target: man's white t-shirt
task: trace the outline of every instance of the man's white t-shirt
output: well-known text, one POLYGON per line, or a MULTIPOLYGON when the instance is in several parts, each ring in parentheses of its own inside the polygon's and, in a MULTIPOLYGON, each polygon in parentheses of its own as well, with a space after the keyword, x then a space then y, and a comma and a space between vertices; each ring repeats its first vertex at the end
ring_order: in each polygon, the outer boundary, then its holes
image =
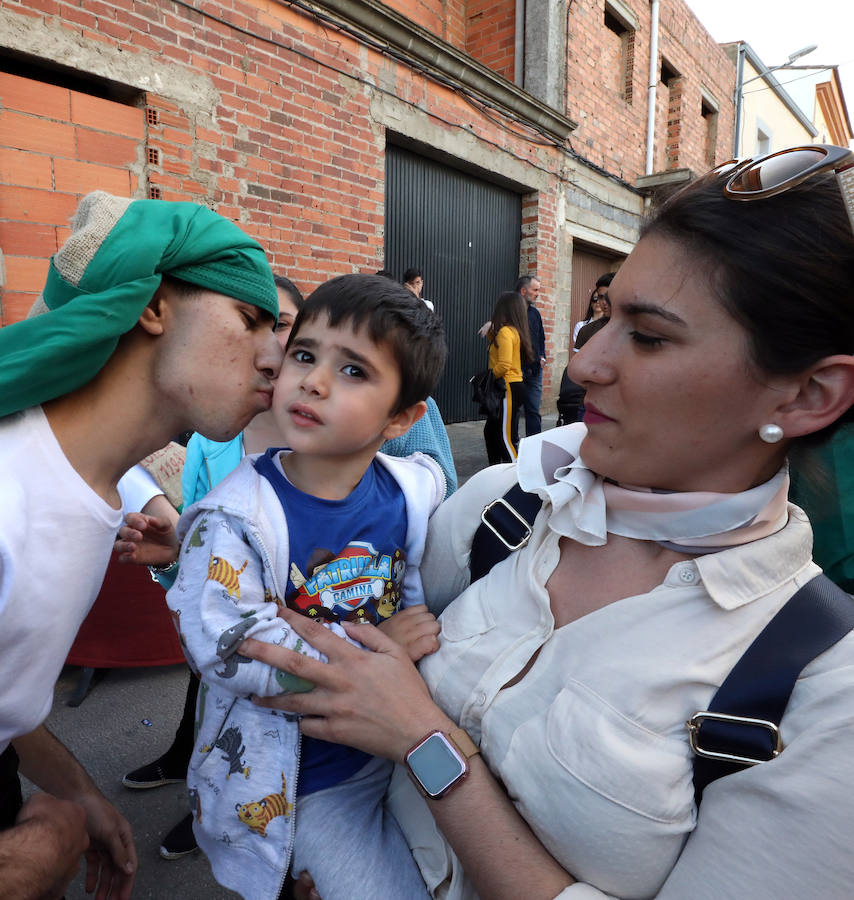
POLYGON ((98 594, 122 516, 91 489, 65 457, 40 406, 0 419, 0 654, 0 752, 12 738, 30 732, 44 721, 52 705, 54 686, 79 627, 98 594))

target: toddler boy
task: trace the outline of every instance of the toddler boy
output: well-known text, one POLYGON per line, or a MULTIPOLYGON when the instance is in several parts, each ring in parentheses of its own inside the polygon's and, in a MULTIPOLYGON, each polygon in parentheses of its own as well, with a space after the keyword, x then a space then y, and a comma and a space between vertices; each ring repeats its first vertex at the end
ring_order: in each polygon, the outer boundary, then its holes
POLYGON ((183 542, 178 580, 167 596, 191 665, 201 673, 196 742, 187 780, 195 812, 194 832, 220 883, 254 900, 278 898, 287 870, 311 872, 323 900, 375 897, 427 898, 427 892, 395 821, 383 812, 382 802, 392 765, 347 747, 301 737, 293 717, 255 706, 248 697, 311 689, 307 683, 236 653, 244 638, 251 637, 317 656, 276 614, 282 604, 324 621, 341 635, 340 620, 373 622, 388 631, 416 659, 437 648, 438 625, 424 608, 419 570, 428 519, 446 493, 442 469, 426 455, 397 459, 376 453, 383 442, 403 434, 422 414, 444 364, 446 350, 441 322, 404 288, 379 276, 353 275, 334 279, 315 290, 295 320, 273 400, 274 416, 290 447, 246 457, 237 469, 182 517, 178 530, 183 542))

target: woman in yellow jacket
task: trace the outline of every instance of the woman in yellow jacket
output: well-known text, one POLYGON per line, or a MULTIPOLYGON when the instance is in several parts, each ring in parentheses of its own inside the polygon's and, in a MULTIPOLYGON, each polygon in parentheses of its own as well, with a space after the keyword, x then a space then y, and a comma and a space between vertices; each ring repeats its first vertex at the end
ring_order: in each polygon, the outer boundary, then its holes
POLYGON ((524 387, 522 381, 522 365, 531 361, 534 357, 530 339, 525 301, 519 293, 508 291, 499 295, 492 317, 492 325, 489 334, 489 365, 496 378, 503 378, 505 383, 505 397, 498 417, 488 417, 484 427, 484 436, 489 464, 515 461, 519 442, 518 431, 518 421, 524 398, 524 387))

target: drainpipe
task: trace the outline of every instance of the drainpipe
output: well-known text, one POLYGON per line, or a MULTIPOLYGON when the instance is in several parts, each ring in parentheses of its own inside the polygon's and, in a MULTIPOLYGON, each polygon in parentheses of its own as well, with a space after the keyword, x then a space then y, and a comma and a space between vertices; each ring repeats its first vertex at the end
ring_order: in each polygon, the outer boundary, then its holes
POLYGON ((525 8, 526 0, 516 0, 515 7, 515 37, 514 60, 514 82, 518 87, 523 88, 524 86, 525 22, 525 8))
POLYGON ((737 65, 735 95, 734 94, 735 112, 734 130, 733 141, 733 158, 739 158, 740 154, 740 138, 742 123, 743 106, 744 66, 746 47, 744 42, 740 42, 738 46, 737 65))
POLYGON ((659 0, 651 0, 650 55, 648 93, 648 100, 646 150, 646 160, 645 175, 653 174, 654 158, 654 146, 656 91, 658 80, 658 58, 659 20, 659 0))

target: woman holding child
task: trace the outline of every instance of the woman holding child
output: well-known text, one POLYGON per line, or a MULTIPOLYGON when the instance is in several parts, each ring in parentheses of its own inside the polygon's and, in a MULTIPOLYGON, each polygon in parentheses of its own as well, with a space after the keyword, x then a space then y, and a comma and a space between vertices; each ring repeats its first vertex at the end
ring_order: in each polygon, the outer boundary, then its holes
POLYGON ((422 570, 429 607, 441 615, 440 649, 415 667, 390 641, 369 626, 345 627, 373 653, 365 653, 303 618, 283 613, 296 631, 329 657, 326 664, 268 645, 247 641, 240 651, 317 684, 312 692, 263 702, 302 715, 303 734, 342 742, 402 763, 411 749, 435 731, 454 737, 470 769, 441 798, 423 802, 405 776, 398 778, 389 797, 432 894, 444 898, 708 898, 849 897, 854 870, 848 839, 853 823, 854 635, 848 634, 808 664, 796 684, 780 726, 785 749, 776 758, 713 781, 696 805, 686 718, 705 708, 736 662, 779 609, 819 571, 811 559, 811 527, 800 509, 787 504, 787 455, 803 443, 825 439, 851 415, 854 385, 854 234, 841 189, 854 173, 854 154, 839 148, 813 146, 714 172, 670 198, 610 285, 612 320, 573 358, 570 375, 587 390, 585 425, 570 425, 524 441, 516 465, 492 468, 476 475, 433 516, 422 570), (469 553, 482 508, 517 482, 544 500, 529 542, 470 585, 469 553), (465 750, 462 727, 480 748, 465 750))

